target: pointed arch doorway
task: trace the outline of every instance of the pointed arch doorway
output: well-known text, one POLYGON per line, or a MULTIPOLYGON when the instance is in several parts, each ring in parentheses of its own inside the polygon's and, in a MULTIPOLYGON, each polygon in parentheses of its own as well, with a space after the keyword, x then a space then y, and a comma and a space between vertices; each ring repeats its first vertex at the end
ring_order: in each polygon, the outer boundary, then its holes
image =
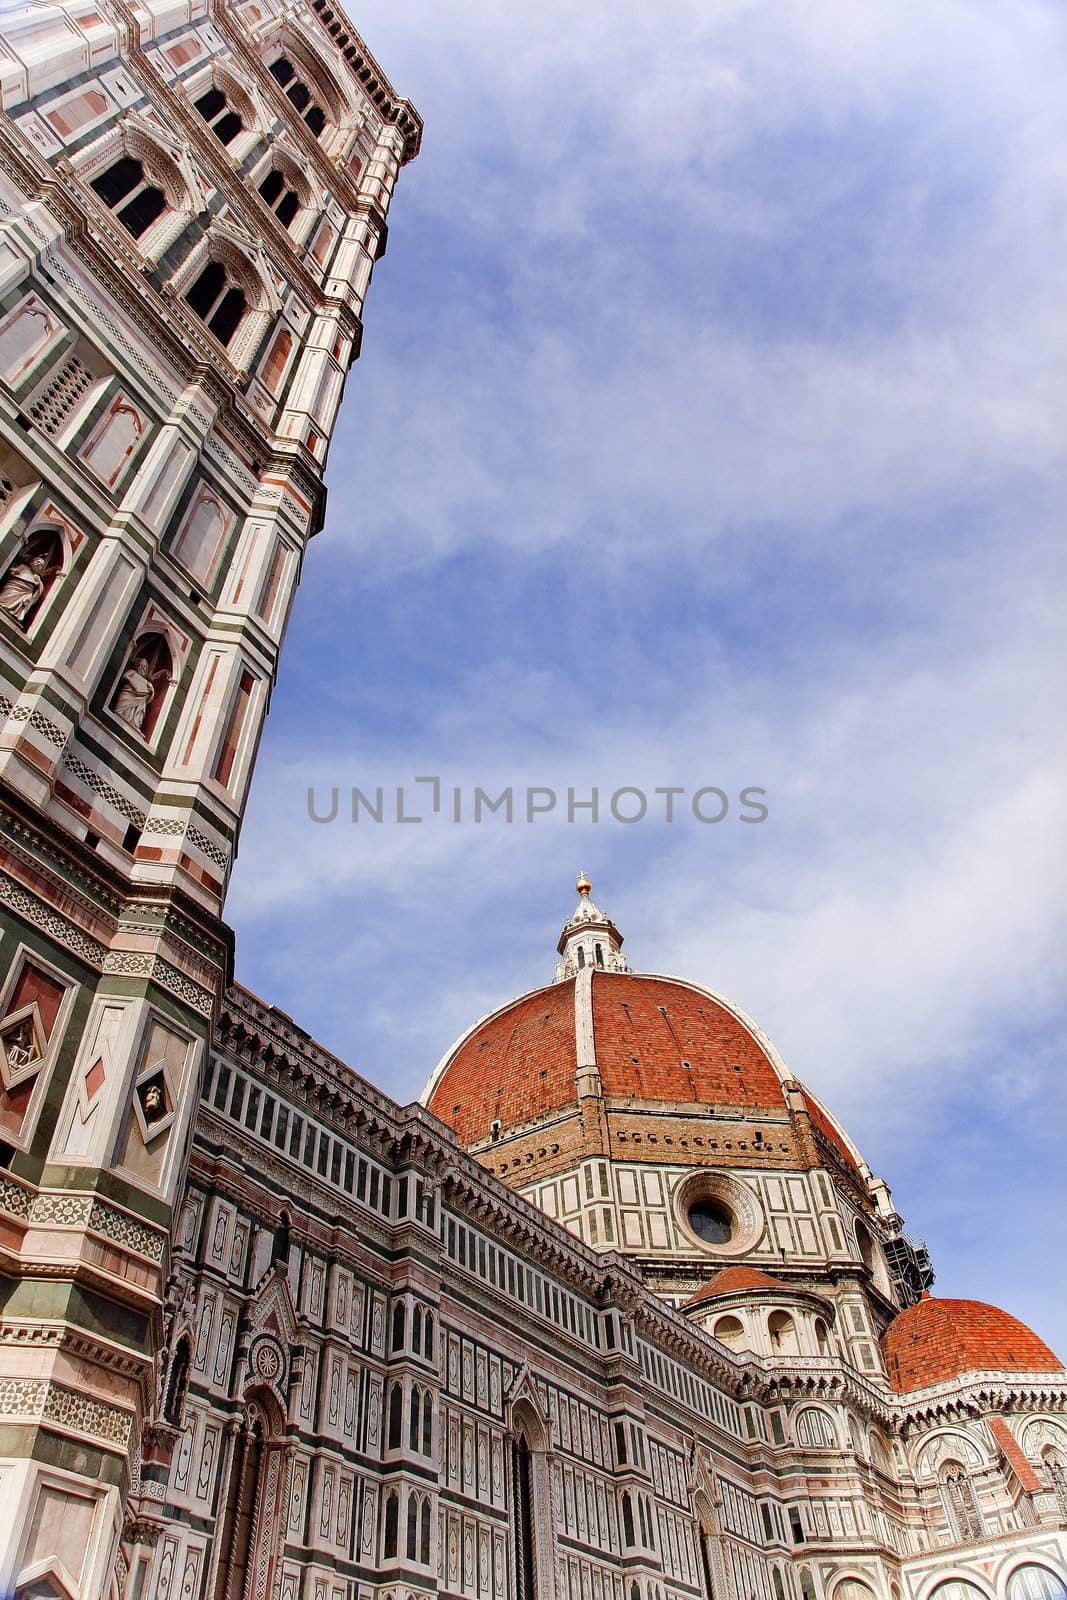
POLYGON ((218 1553, 213 1600, 267 1600, 271 1590, 280 1532, 280 1516, 287 1450, 284 1413, 275 1395, 265 1387, 248 1391, 241 1423, 235 1436, 217 1527, 218 1553))

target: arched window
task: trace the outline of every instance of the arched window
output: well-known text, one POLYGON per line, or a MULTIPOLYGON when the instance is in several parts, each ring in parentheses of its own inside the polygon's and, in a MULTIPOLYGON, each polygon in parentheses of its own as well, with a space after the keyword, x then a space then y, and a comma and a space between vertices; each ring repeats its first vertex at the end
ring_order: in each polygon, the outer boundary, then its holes
POLYGON ((313 91, 304 80, 288 56, 282 55, 270 65, 269 70, 274 79, 284 90, 288 99, 302 115, 304 121, 316 138, 320 137, 326 125, 326 113, 314 97, 313 91))
POLYGON ((383 1521, 383 1559, 395 1558, 398 1552, 399 1516, 399 1503, 396 1491, 390 1491, 385 1498, 383 1521))
POLYGON ((228 533, 235 519, 210 488, 202 484, 195 494, 172 546, 174 556, 191 573, 207 585, 211 582, 228 533))
POLYGON ((746 1347, 745 1331, 741 1321, 737 1316, 730 1315, 719 1318, 713 1328, 713 1336, 728 1348, 735 1351, 739 1351, 746 1347))
POLYGON ((271 393, 277 393, 281 379, 289 360, 293 345, 292 334, 286 329, 281 329, 273 341, 262 369, 261 377, 264 384, 271 393))
POLYGON ((413 1387, 411 1392, 409 1422, 409 1447, 413 1452, 418 1450, 419 1446, 421 1410, 421 1390, 417 1387, 413 1387))
POLYGON ((394 1352, 401 1350, 404 1346, 406 1335, 406 1307, 404 1301, 398 1301, 394 1306, 392 1317, 391 1347, 394 1352))
POLYGON ((772 1353, 778 1355, 798 1353, 798 1345, 795 1325, 792 1317, 785 1311, 774 1311, 768 1318, 768 1331, 772 1353))
POLYGON ((166 688, 175 681, 173 655, 166 639, 160 632, 150 631, 139 636, 132 645, 125 668, 111 699, 111 708, 120 719, 146 740, 150 739, 156 728, 166 696, 166 688))
POLYGON ((629 1596, 629 1600, 641 1600, 641 1594, 639 1582, 633 1581, 630 1586, 629 1596))
POLYGON ((635 1543, 635 1526, 631 1496, 627 1490, 622 1495, 623 1531, 623 1541, 625 1546, 632 1547, 635 1543))
POLYGON ((205 323, 222 345, 229 345, 247 309, 247 298, 243 289, 231 280, 224 263, 212 258, 206 264, 183 297, 191 308, 205 323))
POLYGON ((821 1318, 815 1318, 815 1331, 818 1351, 821 1356, 828 1356, 832 1354, 827 1325, 821 1318))
POLYGON ((515 1560, 515 1600, 535 1600, 535 1565, 534 1556, 535 1542, 532 1456, 525 1433, 520 1433, 513 1446, 512 1455, 514 1556, 515 1560))
POLYGON ((422 1345, 422 1336, 423 1314, 421 1306, 416 1305, 413 1312, 412 1323, 412 1338, 411 1343, 413 1352, 421 1355, 422 1345))
POLYGON ((425 1391, 423 1398, 421 1450, 424 1455, 428 1456, 432 1455, 432 1439, 433 1417, 432 1397, 430 1391, 425 1391))
POLYGON ((802 1600, 817 1600, 815 1585, 811 1570, 802 1566, 799 1570, 799 1578, 802 1600))
POLYGON ((871 1459, 875 1467, 884 1474, 888 1475, 892 1474, 892 1464, 888 1447, 883 1437, 876 1429, 872 1429, 868 1436, 871 1459))
POLYGON ((875 1257, 873 1240, 869 1231, 865 1224, 858 1220, 855 1226, 857 1244, 862 1261, 867 1271, 873 1275, 875 1271, 875 1257))
POLYGON ((402 1386, 398 1383, 393 1383, 390 1388, 388 1411, 387 1437, 388 1449, 395 1450, 400 1448, 402 1440, 402 1418, 403 1396, 402 1386))
POLYGON ((957 1462, 945 1462, 939 1475, 941 1496, 949 1527, 955 1541, 961 1543, 980 1538, 983 1532, 983 1520, 974 1487, 963 1465, 957 1462))
POLYGON ((419 1559, 420 1563, 426 1566, 430 1565, 431 1515, 430 1498, 426 1497, 422 1503, 420 1518, 420 1536, 419 1559))
POLYGON ((168 1376, 163 1412, 165 1421, 175 1427, 180 1426, 184 1400, 188 1382, 190 1362, 190 1342, 187 1336, 182 1336, 178 1343, 168 1376))
POLYGON ((407 1559, 413 1562, 417 1559, 418 1543, 419 1503, 416 1495, 411 1495, 408 1499, 406 1541, 406 1551, 407 1559))
POLYGON ((434 1320, 432 1312, 427 1311, 425 1315, 423 1343, 423 1354, 428 1361, 432 1361, 434 1357, 434 1320))
POLYGON ((824 1412, 814 1407, 806 1407, 796 1414, 796 1434, 798 1442, 803 1446, 819 1448, 832 1448, 835 1442, 834 1431, 830 1420, 824 1412))
POLYGON ((772 1577, 775 1600, 786 1600, 784 1586, 781 1571, 777 1568, 772 1568, 772 1577))
POLYGON ((1014 1569, 1008 1578, 1007 1587, 1007 1600, 1064 1600, 1067 1595, 1067 1585, 1062 1578, 1044 1566, 1029 1562, 1014 1569))
POLYGON ((194 106, 222 144, 229 145, 242 131, 243 123, 240 115, 230 107, 225 91, 217 86, 212 86, 209 90, 194 101, 194 106))
POLYGON ((274 1231, 272 1250, 272 1264, 278 1266, 283 1270, 287 1269, 291 1244, 291 1219, 289 1213, 283 1210, 280 1215, 278 1224, 274 1231))
POLYGON ((595 946, 595 962, 597 967, 604 968, 603 946, 598 942, 595 946))
POLYGON ((278 168, 272 168, 259 186, 259 193, 266 203, 274 212, 280 223, 288 229, 300 208, 301 203, 298 195, 294 189, 288 185, 284 173, 278 168))
POLYGON ((90 185, 133 238, 139 238, 156 221, 166 208, 166 198, 163 190, 148 180, 141 161, 132 155, 123 155, 91 181, 90 185))
POLYGON ((860 1579, 847 1577, 837 1583, 834 1588, 832 1600, 875 1600, 873 1590, 860 1579))
POLYGON ((978 1586, 960 1578, 952 1578, 938 1585, 931 1593, 928 1600, 986 1600, 985 1593, 978 1586))
POLYGON ((584 947, 580 946, 579 945, 577 953, 577 964, 580 969, 584 969, 586 962, 585 952, 584 947))

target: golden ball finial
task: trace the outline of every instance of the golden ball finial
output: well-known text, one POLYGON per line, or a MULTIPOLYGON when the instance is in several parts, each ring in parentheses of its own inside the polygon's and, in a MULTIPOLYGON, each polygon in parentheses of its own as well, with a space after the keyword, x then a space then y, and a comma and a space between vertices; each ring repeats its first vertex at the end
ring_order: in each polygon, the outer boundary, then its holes
POLYGON ((591 883, 587 876, 584 872, 580 872, 576 882, 576 888, 580 895, 588 895, 591 891, 591 883))

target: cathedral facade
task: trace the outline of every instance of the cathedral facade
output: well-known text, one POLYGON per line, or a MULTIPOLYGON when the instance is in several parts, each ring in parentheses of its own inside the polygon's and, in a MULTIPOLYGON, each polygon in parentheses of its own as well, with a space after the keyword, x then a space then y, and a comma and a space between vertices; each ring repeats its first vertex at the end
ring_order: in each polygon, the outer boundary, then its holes
POLYGON ((418 1104, 400 1107, 322 1049, 292 1020, 235 984, 223 902, 261 726, 305 549, 324 516, 323 466, 401 166, 417 154, 422 125, 333 0, 72 0, 0 13, 0 1425, 0 1594, 26 1600, 971 1600, 1061 1600, 1067 1593, 1067 1372, 1036 1334, 996 1307, 933 1297, 931 1264, 846 1133, 736 1006, 695 982, 632 971, 618 930, 580 878, 553 979, 479 1021, 443 1057, 418 1104))

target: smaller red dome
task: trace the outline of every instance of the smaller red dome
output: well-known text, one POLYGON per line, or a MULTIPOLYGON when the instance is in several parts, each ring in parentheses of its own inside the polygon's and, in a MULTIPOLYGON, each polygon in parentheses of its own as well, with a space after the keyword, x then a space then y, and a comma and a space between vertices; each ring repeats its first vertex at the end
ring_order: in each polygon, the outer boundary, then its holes
POLYGON ((888 1327, 882 1341, 886 1369, 891 1385, 899 1394, 921 1389, 976 1371, 1015 1372, 1063 1372, 1062 1363, 1035 1333, 1014 1317, 995 1307, 976 1301, 934 1298, 926 1294, 919 1302, 900 1313, 888 1327))
POLYGON ((773 1291, 778 1294, 790 1292, 788 1285, 758 1269, 739 1265, 723 1268, 683 1303, 685 1310, 721 1296, 745 1293, 773 1291))

